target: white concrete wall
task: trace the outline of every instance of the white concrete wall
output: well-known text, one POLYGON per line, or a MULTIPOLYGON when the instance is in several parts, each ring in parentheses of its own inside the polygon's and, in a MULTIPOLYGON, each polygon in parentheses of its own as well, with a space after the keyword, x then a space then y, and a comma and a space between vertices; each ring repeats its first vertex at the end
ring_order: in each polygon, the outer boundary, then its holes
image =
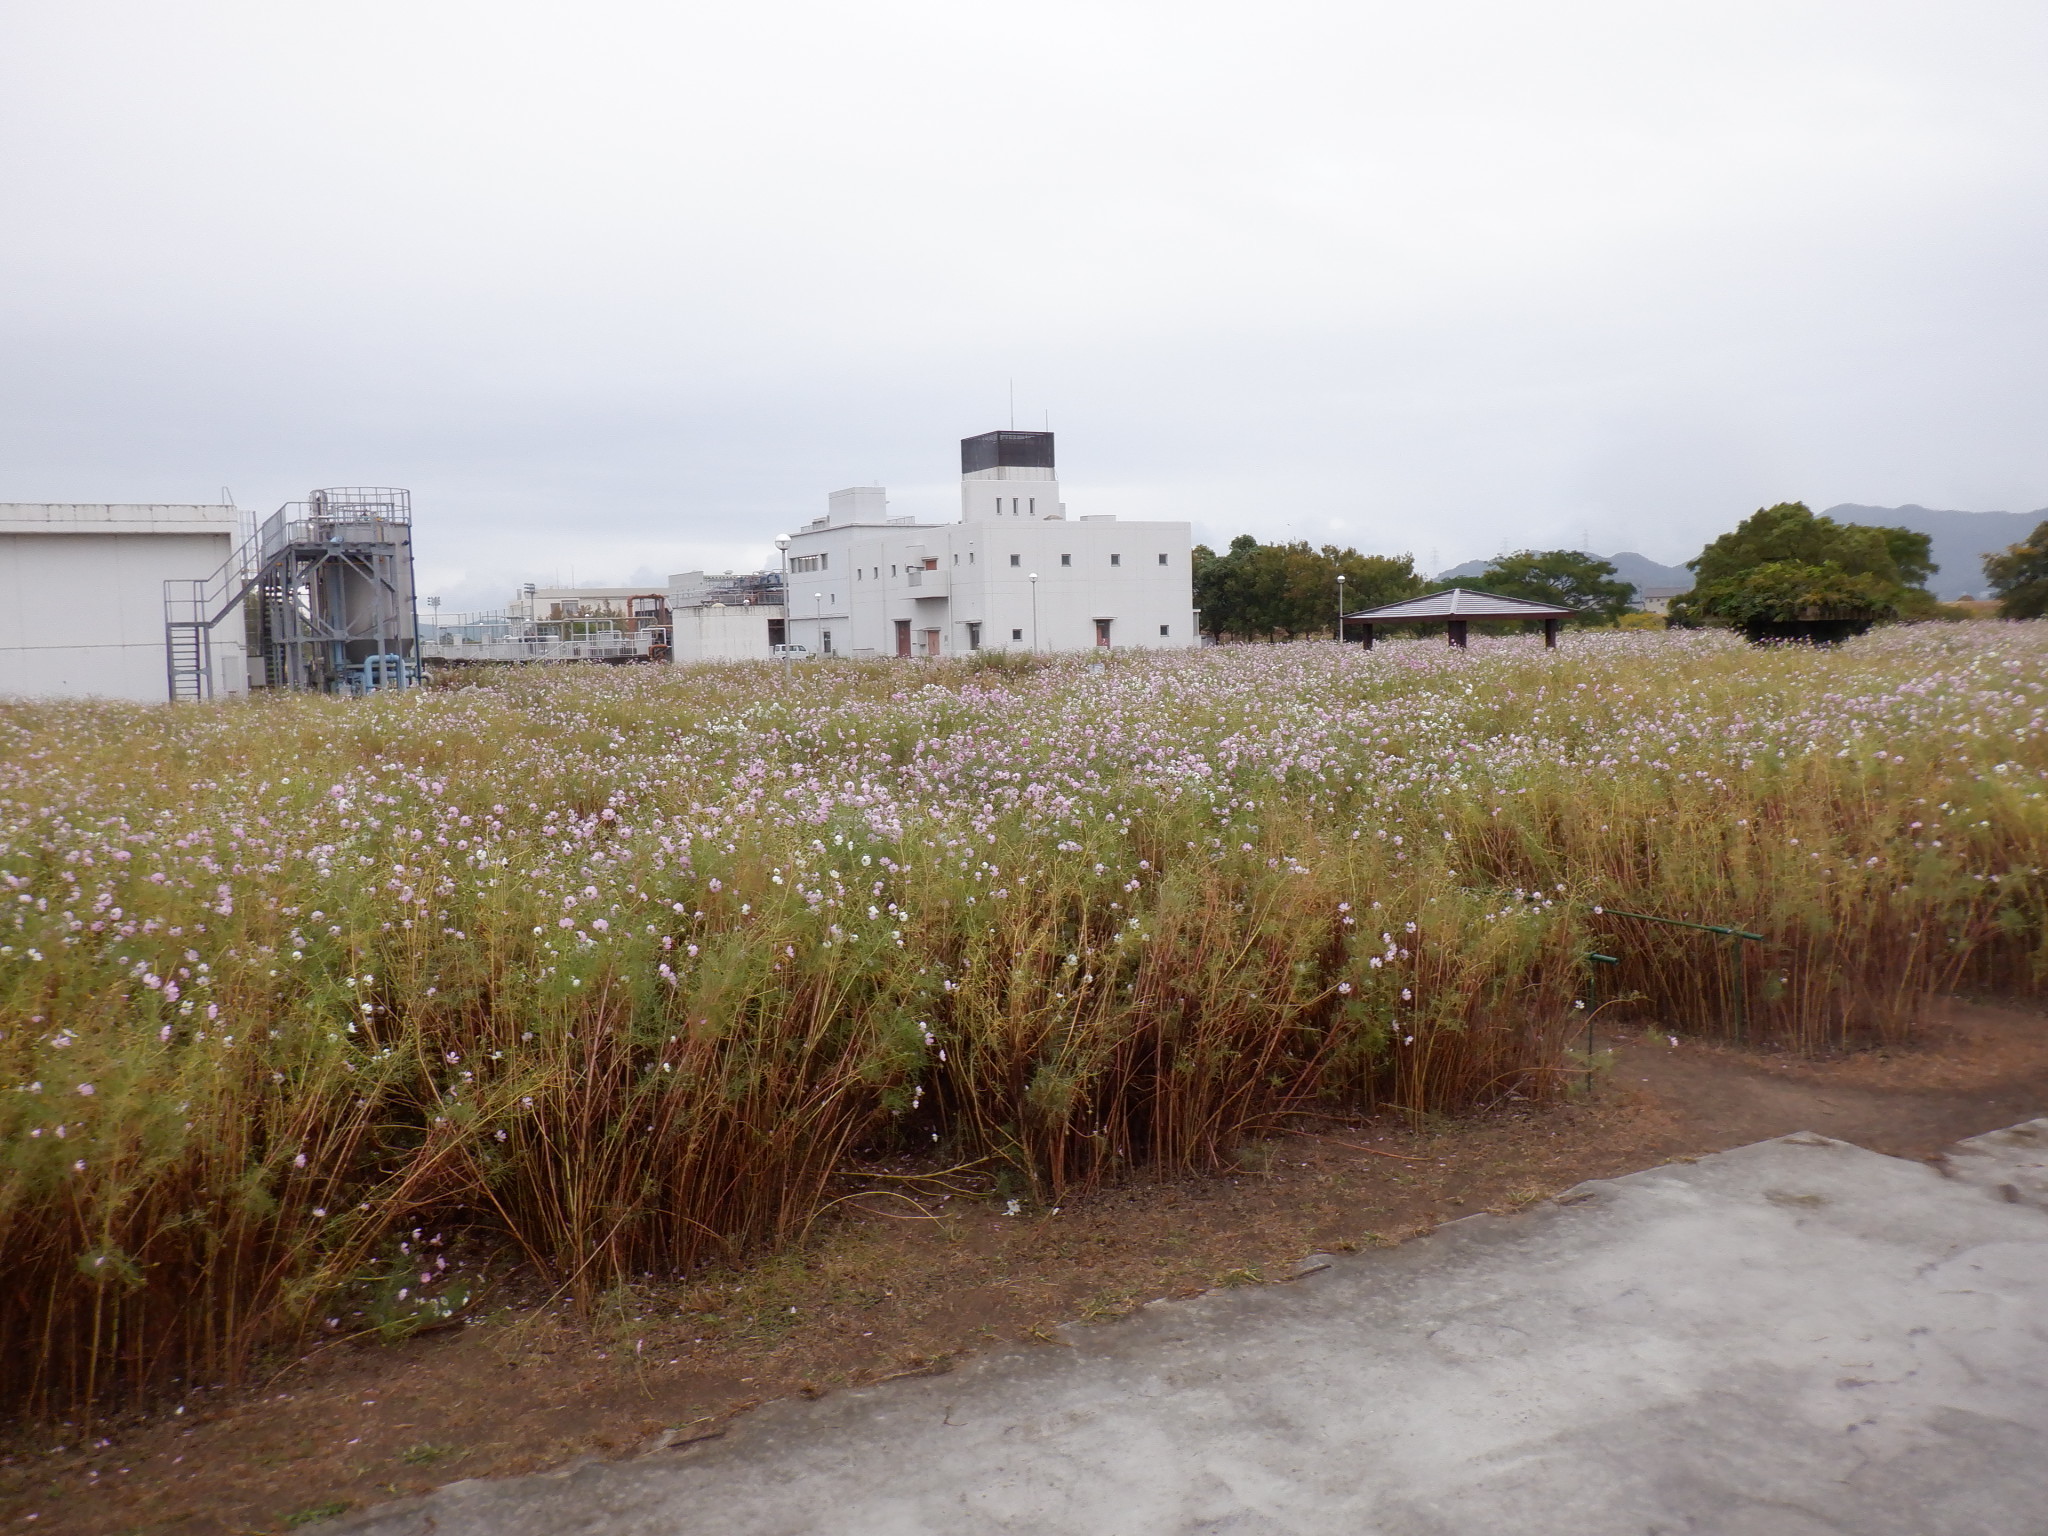
POLYGON ((770 605, 708 605, 674 610, 672 658, 675 662, 764 659, 770 658, 769 622, 784 618, 783 608, 770 605))
MULTIPOLYGON (((231 555, 240 533, 240 514, 232 507, 159 504, 0 504, 0 697, 101 696, 159 703, 168 700, 163 581, 211 577, 231 555)), ((213 631, 216 694, 241 693, 248 687, 244 628, 236 615, 213 631)))
POLYGON ((1064 652, 1088 650, 1097 646, 1097 620, 1108 620, 1111 647, 1179 649, 1197 644, 1192 607, 1191 526, 1182 522, 1120 522, 1104 517, 1063 522, 994 524, 966 531, 980 581, 956 603, 956 620, 983 622, 983 647, 1064 652), (1030 576, 1037 573, 1035 630, 1030 576))
POLYGON ((1065 515, 1055 472, 1049 468, 1002 466, 962 476, 962 518, 963 522, 1057 519, 1065 515))

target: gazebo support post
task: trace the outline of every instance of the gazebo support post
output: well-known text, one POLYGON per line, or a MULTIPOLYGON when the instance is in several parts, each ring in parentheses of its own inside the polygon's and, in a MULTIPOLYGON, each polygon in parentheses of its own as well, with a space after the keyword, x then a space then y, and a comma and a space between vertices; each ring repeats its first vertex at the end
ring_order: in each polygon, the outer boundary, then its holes
POLYGON ((1467 631, 1468 625, 1466 620, 1453 618, 1447 622, 1448 642, 1451 647, 1462 650, 1467 647, 1467 631))
POLYGON ((1548 618, 1543 621, 1545 642, 1546 649, 1556 649, 1561 620, 1554 618, 1548 618))

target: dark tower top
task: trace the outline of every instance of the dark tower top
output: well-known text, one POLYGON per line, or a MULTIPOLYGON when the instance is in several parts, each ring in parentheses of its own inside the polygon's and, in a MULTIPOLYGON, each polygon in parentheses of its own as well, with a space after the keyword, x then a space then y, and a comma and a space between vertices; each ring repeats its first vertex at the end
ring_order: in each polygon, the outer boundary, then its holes
POLYGON ((963 439, 961 443, 962 474, 970 474, 996 468, 1054 468, 1054 434, 1048 431, 998 430, 963 439))

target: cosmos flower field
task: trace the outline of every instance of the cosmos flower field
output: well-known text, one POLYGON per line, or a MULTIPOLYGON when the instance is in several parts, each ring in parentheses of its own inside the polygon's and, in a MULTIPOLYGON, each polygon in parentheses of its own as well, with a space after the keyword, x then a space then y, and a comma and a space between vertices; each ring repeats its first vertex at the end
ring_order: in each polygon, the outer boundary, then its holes
POLYGON ((300 697, 169 708, 74 703, 0 705, 0 1393, 32 1412, 180 1390, 317 1339, 402 1330, 458 1314, 470 1294, 463 1254, 515 1255, 579 1295, 799 1238, 857 1160, 909 1151, 995 1173, 1026 1199, 1057 1200, 1105 1179, 1205 1167, 1290 1114, 1376 1107, 1448 1112, 1572 1090, 1589 996, 1607 1019, 1813 1051, 1902 1035, 1937 991, 2038 991, 2048 802, 2048 624, 1894 628, 1829 651, 1752 649, 1721 634, 1588 633, 1549 653, 1528 641, 1259 646, 1036 663, 846 663, 471 674, 461 685, 355 701, 300 697), (1621 911, 1741 928, 1758 942, 1616 916, 1621 911))

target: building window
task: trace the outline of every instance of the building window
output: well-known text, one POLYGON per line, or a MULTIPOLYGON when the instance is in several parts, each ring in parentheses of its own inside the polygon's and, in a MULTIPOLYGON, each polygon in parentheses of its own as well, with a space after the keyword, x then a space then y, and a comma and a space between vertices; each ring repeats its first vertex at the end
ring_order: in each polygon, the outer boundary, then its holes
POLYGON ((981 624, 977 622, 970 622, 966 624, 968 650, 977 652, 981 647, 981 624))
POLYGON ((827 655, 833 654, 833 636, 831 630, 824 630, 821 634, 821 651, 827 655))
POLYGON ((1112 553, 1110 556, 1110 563, 1112 567, 1116 567, 1120 566, 1121 558, 1119 553, 1112 553))
POLYGON ((1111 643, 1111 620, 1095 619, 1096 643, 1097 647, 1108 647, 1111 643))
POLYGON ((1162 553, 1157 556, 1157 563, 1161 566, 1166 566, 1169 562, 1168 554, 1162 553))
POLYGON ((771 647, 779 647, 786 644, 786 620, 780 619, 771 619, 767 621, 768 635, 768 641, 771 647))
POLYGON ((1009 565, 1012 567, 1018 567, 1021 563, 1021 558, 1019 554, 1012 553, 1009 557, 1009 565))
POLYGON ((895 578, 898 574, 898 569, 896 565, 892 564, 891 569, 892 578, 895 578))
POLYGON ((827 554, 794 557, 790 561, 790 568, 793 573, 813 572, 825 569, 829 558, 827 554))
POLYGON ((1035 497, 1029 500, 1029 514, 1035 517, 1035 497))
POLYGON ((1170 633, 1170 626, 1166 624, 1159 625, 1159 633, 1161 637, 1168 637, 1170 633))
POLYGON ((1071 554, 1061 554, 1060 561, 1062 566, 1071 566, 1072 560, 1071 554))
POLYGON ((952 555, 952 564, 957 567, 960 562, 959 554, 957 552, 952 555))
POLYGON ((1011 632, 1011 637, 1013 641, 1021 641, 1023 638, 1023 630, 1020 628, 1013 628, 1011 632))

